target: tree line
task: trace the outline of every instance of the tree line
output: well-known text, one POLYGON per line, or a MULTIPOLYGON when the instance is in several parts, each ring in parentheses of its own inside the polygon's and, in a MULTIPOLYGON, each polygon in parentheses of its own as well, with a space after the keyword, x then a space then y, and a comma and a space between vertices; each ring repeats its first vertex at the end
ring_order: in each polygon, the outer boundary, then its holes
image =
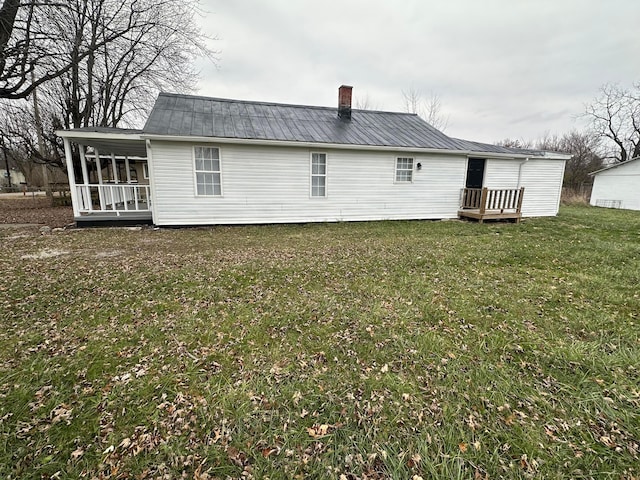
POLYGON ((196 58, 204 57, 216 62, 216 53, 209 48, 207 42, 210 38, 201 31, 195 20, 200 13, 198 0, 4 0, 0 8, 0 151, 11 163, 32 162, 55 165, 64 168, 64 156, 61 140, 54 134, 57 129, 92 127, 136 127, 148 115, 159 90, 190 92, 195 89, 198 75, 193 63, 196 58))
MULTIPOLYGON (((586 104, 581 116, 586 120, 587 127, 583 131, 574 130, 561 134, 546 134, 537 139, 516 139, 508 138, 494 142, 495 144, 510 147, 551 151, 571 154, 572 158, 566 162, 563 187, 580 192, 591 183, 590 173, 600 169, 607 165, 623 162, 640 156, 640 81, 630 87, 626 87, 616 84, 606 84, 601 87, 593 100, 586 104)), ((443 113, 441 98, 436 94, 426 95, 412 87, 402 91, 404 111, 417 114, 433 126, 443 131, 448 127, 449 117, 443 113)))
POLYGON ((567 161, 565 169, 564 186, 576 191, 581 190, 583 186, 591 183, 589 173, 609 165, 627 161, 640 156, 640 82, 636 82, 630 87, 625 87, 618 84, 604 84, 594 99, 585 105, 584 111, 581 116, 588 122, 584 131, 573 130, 561 135, 546 135, 536 140, 520 140, 506 139, 495 143, 500 145, 563 152, 574 156, 567 161))

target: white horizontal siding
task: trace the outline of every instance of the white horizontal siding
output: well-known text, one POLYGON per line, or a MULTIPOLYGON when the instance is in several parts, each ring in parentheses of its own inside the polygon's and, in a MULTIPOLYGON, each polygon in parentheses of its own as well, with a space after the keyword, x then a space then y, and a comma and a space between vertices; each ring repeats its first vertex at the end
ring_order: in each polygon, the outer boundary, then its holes
POLYGON ((192 153, 192 145, 186 143, 153 141, 152 145, 154 185, 154 222, 160 225, 270 223, 397 219, 425 219, 456 218, 458 209, 460 190, 463 186, 467 159, 461 156, 415 155, 413 164, 422 163, 422 169, 414 172, 414 182, 409 184, 394 184, 396 155, 392 153, 233 145, 217 145, 221 150, 223 197, 199 197, 195 195, 192 153), (327 152, 327 198, 310 198, 310 151, 327 152))
POLYGON ((553 216, 557 215, 560 201, 564 171, 565 160, 531 159, 522 165, 521 180, 521 186, 525 187, 522 209, 522 215, 526 217, 549 216, 553 216))
POLYGON ((484 186, 488 188, 499 189, 513 189, 519 187, 518 183, 519 171, 522 160, 504 159, 487 159, 485 165, 485 169, 484 186))
POLYGON ((625 209, 640 210, 640 161, 636 160, 626 164, 600 172, 594 176, 594 182, 590 200, 590 204, 595 206, 599 205, 614 206, 625 209))
POLYGON ((525 187, 522 209, 523 217, 546 216, 553 216, 557 214, 559 205, 564 168, 564 160, 534 159, 526 160, 518 159, 488 159, 485 168, 485 186, 489 188, 506 189, 525 187))

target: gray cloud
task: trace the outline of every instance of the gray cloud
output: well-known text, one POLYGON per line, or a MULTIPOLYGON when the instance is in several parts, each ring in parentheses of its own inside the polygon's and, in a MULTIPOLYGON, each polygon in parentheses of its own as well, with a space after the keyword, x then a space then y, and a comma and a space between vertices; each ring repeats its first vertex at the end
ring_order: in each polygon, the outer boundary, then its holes
POLYGON ((366 98, 377 107, 388 110, 402 110, 402 90, 411 87, 428 95, 432 92, 439 94, 445 111, 450 118, 447 134, 490 142, 507 137, 534 138, 546 132, 563 132, 580 125, 575 118, 604 82, 629 83, 640 80, 640 62, 636 60, 640 45, 640 35, 629 20, 640 15, 640 3, 635 0, 604 2, 597 0, 482 0, 431 1, 327 0, 320 2, 305 0, 203 0, 203 8, 210 12, 202 21, 203 29, 221 39, 213 45, 222 52, 219 70, 203 63, 199 94, 222 97, 331 106, 336 103, 337 87, 343 83, 352 84, 357 98, 366 98))

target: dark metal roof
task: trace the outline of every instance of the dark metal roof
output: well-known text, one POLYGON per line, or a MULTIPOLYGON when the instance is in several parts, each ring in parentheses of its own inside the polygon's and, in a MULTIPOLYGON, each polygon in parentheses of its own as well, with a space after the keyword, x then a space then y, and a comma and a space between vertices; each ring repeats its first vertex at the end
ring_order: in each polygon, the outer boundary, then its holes
POLYGON ((352 109, 351 120, 342 120, 338 117, 336 108, 243 101, 161 93, 158 98, 143 130, 144 134, 215 137, 239 139, 249 139, 338 144, 460 150, 460 142, 445 135, 414 114, 352 109))
POLYGON ((143 134, 206 137, 352 145, 436 149, 457 151, 525 156, 544 156, 544 151, 499 146, 449 137, 430 125, 415 114, 353 109, 350 120, 339 119, 338 108, 245 101, 165 93, 160 93, 143 129, 143 134))
POLYGON ((473 152, 495 153, 506 154, 513 154, 533 156, 544 156, 544 151, 530 149, 507 147, 496 145, 460 139, 452 139, 459 143, 461 150, 467 150, 473 152))

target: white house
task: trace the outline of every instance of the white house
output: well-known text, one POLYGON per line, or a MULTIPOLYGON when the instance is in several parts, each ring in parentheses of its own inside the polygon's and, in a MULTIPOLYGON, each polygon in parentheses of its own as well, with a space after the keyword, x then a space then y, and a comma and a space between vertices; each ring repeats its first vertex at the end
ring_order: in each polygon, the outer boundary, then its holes
POLYGON ((622 163, 618 163, 592 173, 593 179, 593 186, 589 204, 595 206, 635 210, 640 210, 640 156, 622 163))
POLYGON ((136 223, 146 221, 160 226, 350 221, 393 219, 439 219, 466 216, 482 220, 490 218, 557 215, 566 155, 539 151, 509 148, 451 138, 413 114, 351 109, 351 87, 341 86, 337 108, 264 103, 161 93, 142 131, 98 128, 58 131, 64 141, 77 225, 94 225, 101 222, 136 223))

